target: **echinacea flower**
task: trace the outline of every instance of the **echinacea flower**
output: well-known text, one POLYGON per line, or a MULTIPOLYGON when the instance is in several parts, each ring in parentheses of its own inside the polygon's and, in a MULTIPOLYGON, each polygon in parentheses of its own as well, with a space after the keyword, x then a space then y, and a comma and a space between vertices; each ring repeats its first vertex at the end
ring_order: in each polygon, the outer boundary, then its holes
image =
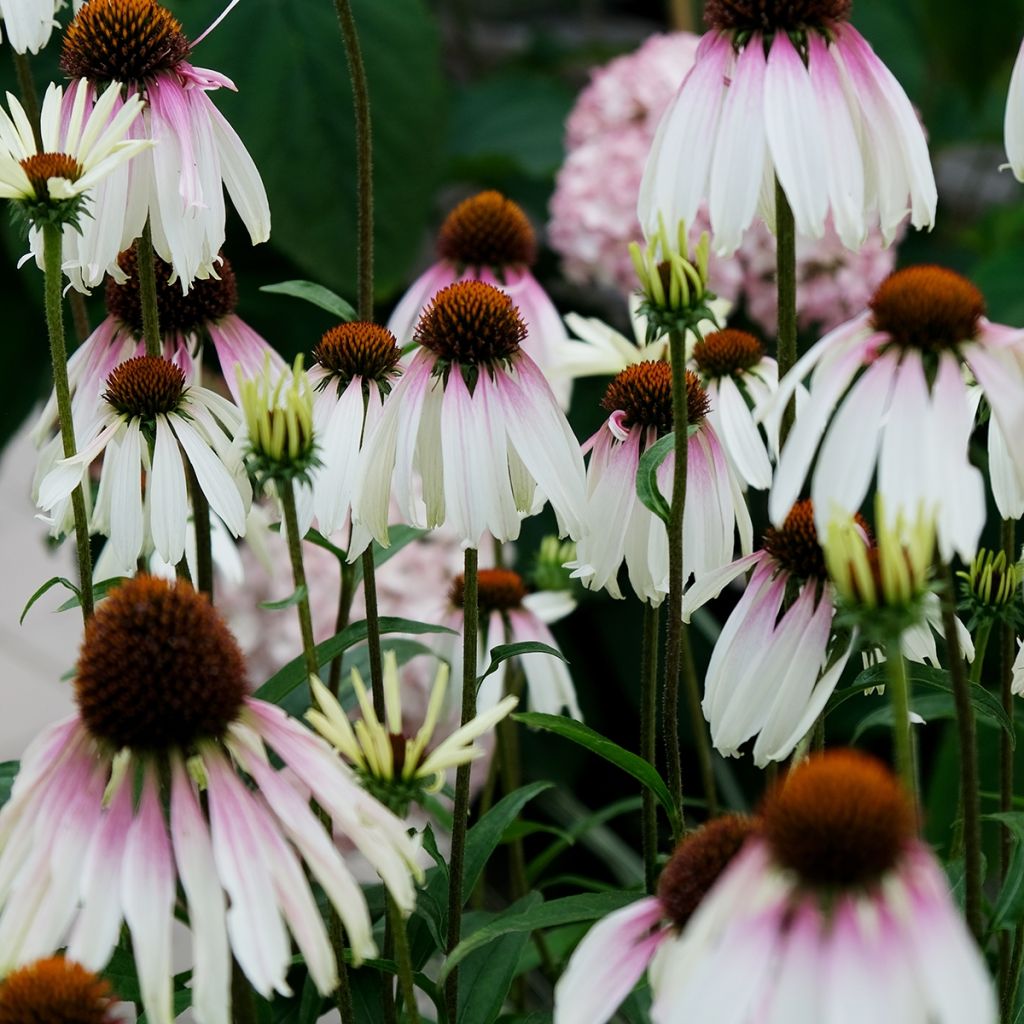
POLYGON ((839 236, 848 247, 858 249, 876 216, 885 239, 890 240, 908 212, 915 227, 930 227, 935 219, 936 189, 923 130, 902 87, 849 20, 851 0, 769 0, 760 4, 739 0, 711 0, 704 9, 709 31, 703 38, 694 64, 663 117, 648 158, 639 198, 639 218, 647 233, 656 229, 659 214, 669 222, 694 220, 701 200, 707 200, 716 253, 729 256, 736 249, 759 209, 768 225, 774 224, 774 179, 778 181, 792 209, 798 235, 822 238, 829 214, 839 236))
POLYGON ((170 265, 183 290, 214 271, 225 237, 225 187, 254 244, 267 240, 270 232, 270 211, 260 175, 239 137, 207 94, 221 88, 235 89, 233 83, 219 72, 195 67, 189 62, 193 46, 172 14, 154 0, 90 0, 74 17, 64 36, 60 67, 73 81, 73 88, 91 95, 95 89, 114 93, 109 103, 118 106, 123 85, 129 105, 144 97, 147 113, 136 134, 157 144, 144 159, 108 179, 96 193, 92 220, 83 224, 80 236, 65 235, 65 249, 77 273, 72 282, 84 291, 98 284, 119 254, 141 235, 148 217, 155 251, 170 265))
MULTIPOLYGON (((936 1024, 995 1024, 997 1013, 992 982, 951 896, 946 878, 930 849, 917 837, 916 818, 908 796, 881 762, 854 751, 840 750, 814 756, 793 769, 762 806, 761 827, 743 846, 680 932, 670 926, 651 934, 661 915, 647 900, 601 922, 603 942, 584 940, 575 956, 576 1002, 588 998, 584 982, 605 986, 609 977, 635 982, 649 961, 653 1024, 727 1020, 742 1024, 770 1020, 840 1024, 855 1007, 859 1018, 885 1024, 927 1020, 936 1024)), ((577 1017, 557 1015, 558 1024, 603 1022, 601 1014, 577 1017)), ((629 989, 621 983, 615 994, 621 996, 629 989)))
POLYGON ((480 280, 454 283, 436 294, 415 330, 420 348, 385 402, 381 416, 365 440, 353 516, 385 547, 388 543, 388 513, 392 490, 406 523, 433 528, 444 523, 468 546, 477 547, 485 531, 501 542, 518 538, 522 517, 538 512, 546 499, 553 506, 560 532, 577 538, 582 528, 585 479, 580 447, 542 372, 521 346, 527 329, 509 295, 480 280))
POLYGON ((244 661, 234 639, 207 599, 185 583, 140 576, 112 590, 87 625, 74 680, 77 712, 39 735, 23 758, 10 799, 0 813, 0 975, 67 945, 67 956, 93 971, 105 966, 127 924, 147 1020, 172 1024, 171 940, 180 890, 193 940, 192 1007, 198 1024, 227 1024, 231 1017, 231 964, 233 956, 258 994, 287 993, 294 938, 319 993, 329 994, 337 984, 337 964, 306 873, 317 881, 343 922, 355 963, 375 954, 370 917, 361 890, 297 781, 330 818, 335 833, 348 837, 376 869, 404 914, 413 909, 416 847, 399 819, 369 795, 324 741, 273 705, 248 697, 244 661))
POLYGON ((244 535, 251 491, 237 437, 242 422, 238 409, 216 393, 196 385, 178 363, 160 357, 140 356, 121 362, 108 376, 102 402, 79 439, 80 449, 75 456, 56 461, 40 483, 37 502, 42 511, 50 513, 54 532, 64 532, 69 495, 84 479, 91 465, 103 454, 100 483, 89 529, 108 536, 123 573, 130 573, 144 550, 154 549, 165 561, 176 564, 184 554, 190 503, 187 492, 187 467, 214 510, 235 536, 244 535))
POLYGON ((590 930, 577 947, 555 989, 554 1024, 605 1024, 642 976, 657 948, 667 940, 678 937, 721 875, 760 826, 757 818, 731 813, 714 819, 683 837, 662 871, 655 896, 643 898, 607 916, 590 930))
MULTIPOLYGON (((488 670, 495 647, 507 644, 538 642, 558 651, 559 646, 548 625, 570 615, 577 605, 569 593, 563 592, 528 592, 524 579, 516 571, 500 568, 485 568, 478 571, 477 601, 481 622, 479 633, 478 677, 488 670)), ((566 713, 580 721, 582 716, 572 678, 565 660, 543 652, 532 652, 517 657, 525 679, 529 710, 550 714, 566 713)), ((455 679, 462 679, 462 651, 460 637, 464 629, 464 575, 458 574, 453 581, 449 593, 449 608, 442 622, 460 636, 441 637, 436 643, 438 651, 451 662, 455 679)), ((497 705, 505 692, 508 661, 504 661, 480 683, 478 706, 489 709, 497 705)))
MULTIPOLYGON (((673 429, 671 393, 673 368, 668 362, 641 362, 628 367, 611 382, 601 403, 611 416, 589 441, 590 459, 587 475, 588 497, 585 533, 578 543, 573 575, 593 590, 607 589, 614 598, 623 597, 616 579, 624 560, 632 588, 641 600, 658 606, 669 589, 669 547, 666 526, 638 498, 636 480, 642 454, 673 429)), ((683 519, 684 567, 698 579, 732 561, 737 530, 743 554, 751 552, 752 526, 737 477, 708 418, 709 398, 695 374, 685 370, 688 409, 687 496, 683 519)), ((670 451, 655 473, 661 495, 670 494, 675 458, 670 451)))
POLYGON ((1009 86, 1004 119, 1004 141, 1009 165, 1018 181, 1024 182, 1024 42, 1022 42, 1013 69, 1009 86))
POLYGON ((37 54, 46 46, 54 28, 58 26, 56 12, 62 5, 62 0, 0 0, 0 13, 8 44, 18 54, 32 53, 37 54))
POLYGON ((72 961, 59 956, 39 960, 16 970, 0 981, 0 1024, 112 1024, 120 1018, 114 1011, 117 1003, 109 982, 72 961))
POLYGON ((52 83, 46 90, 40 114, 41 149, 37 144, 32 126, 19 101, 7 93, 10 116, 0 108, 0 198, 12 199, 33 229, 47 223, 65 224, 65 234, 80 230, 99 213, 97 205, 98 186, 117 170, 128 173, 127 162, 152 145, 149 141, 128 137, 144 106, 137 95, 122 103, 119 98, 120 87, 115 81, 108 94, 94 100, 87 89, 71 86, 65 96, 63 88, 52 83))
MULTIPOLYGON (((371 323, 351 322, 338 325, 325 333, 313 351, 314 364, 307 374, 315 393, 313 403, 313 428, 319 444, 320 464, 312 473, 312 502, 320 531, 328 536, 348 524, 358 476, 358 460, 364 437, 380 418, 385 398, 400 375, 401 351, 393 334, 387 329, 371 323)), ((357 529, 349 546, 351 554, 363 550, 369 541, 364 530, 357 529)))
POLYGON ((716 749, 725 756, 738 756, 740 747, 756 734, 753 757, 758 766, 785 759, 814 724, 836 686, 853 650, 849 632, 837 638, 833 628, 836 600, 816 533, 810 500, 796 503, 779 529, 768 528, 761 549, 697 580, 682 600, 684 620, 741 574, 752 571, 743 594, 717 637, 707 670, 702 708, 716 749))
MULTIPOLYGON (((464 200, 450 212, 442 225, 437 238, 437 261, 413 283, 397 304, 388 321, 388 327, 403 346, 414 341, 416 325, 438 292, 457 281, 478 280, 495 286, 507 293, 519 310, 527 329, 521 346, 546 375, 555 361, 557 348, 566 338, 565 328, 553 303, 530 269, 536 259, 536 239, 533 227, 520 206, 497 191, 488 190, 464 200)), ((572 381, 562 378, 551 382, 563 408, 568 406, 572 381)))
POLYGON ((430 747, 445 707, 449 674, 448 666, 442 663, 432 684, 426 714, 415 735, 407 735, 396 656, 392 650, 384 651, 383 670, 385 716, 383 722, 377 717, 372 700, 358 671, 352 669, 352 682, 357 698, 360 715, 354 723, 330 692, 315 676, 310 679, 315 705, 306 715, 310 723, 351 765, 367 789, 398 814, 406 814, 410 804, 441 790, 448 770, 485 756, 485 751, 474 742, 487 733, 517 705, 518 698, 509 695, 430 747))
POLYGON ((817 452, 810 485, 819 536, 824 537, 831 517, 849 517, 860 509, 877 470, 877 488, 890 519, 915 520, 922 511, 936 517, 940 556, 947 562, 954 552, 967 562, 973 558, 985 517, 982 476, 968 460, 968 442, 973 429, 975 404, 963 378, 965 365, 976 379, 1005 438, 1012 466, 1024 468, 1024 362, 1018 353, 1024 343, 1024 332, 990 322, 984 315, 984 298, 975 286, 955 272, 936 266, 914 266, 895 272, 878 288, 868 310, 826 335, 799 360, 762 413, 767 423, 775 423, 801 381, 811 373, 810 392, 782 450, 769 500, 769 517, 778 526, 797 497, 817 452))

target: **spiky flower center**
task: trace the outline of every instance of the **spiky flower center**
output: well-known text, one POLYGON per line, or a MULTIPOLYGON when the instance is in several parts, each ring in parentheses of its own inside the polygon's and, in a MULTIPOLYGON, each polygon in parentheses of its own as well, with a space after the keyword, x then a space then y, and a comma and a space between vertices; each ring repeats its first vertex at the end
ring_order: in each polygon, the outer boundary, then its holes
MULTIPOLYGON (((609 384, 601 403, 602 407, 610 413, 620 411, 625 414, 624 426, 654 427, 660 436, 673 430, 672 393, 672 367, 667 361, 645 361, 631 365, 617 375, 609 384)), ((690 425, 699 424, 709 411, 709 399, 696 374, 686 371, 686 382, 688 421, 690 425)))
POLYGON ((777 864, 796 873, 803 885, 828 888, 852 888, 872 885, 897 866, 915 832, 915 815, 908 797, 888 768, 873 758, 854 750, 838 750, 812 756, 789 775, 766 799, 763 810, 763 832, 777 864))
POLYGON ((676 848, 659 878, 657 895, 667 916, 680 931, 687 923, 704 897, 750 836, 758 831, 759 820, 748 815, 731 814, 714 819, 685 837, 676 848))
MULTIPOLYGON (((192 334, 234 312, 238 301, 236 277, 228 260, 223 258, 217 269, 218 277, 196 279, 187 293, 183 293, 180 281, 171 282, 173 267, 155 256, 155 274, 160 328, 163 335, 192 334)), ((108 278, 105 295, 108 312, 124 325, 138 338, 143 337, 143 321, 137 251, 134 246, 120 254, 117 262, 129 279, 121 285, 112 278, 108 278)))
POLYGON ((460 202, 446 218, 439 232, 437 250, 440 257, 459 266, 502 268, 519 265, 532 265, 536 257, 536 242, 533 228, 521 207, 497 191, 489 190, 460 202))
MULTIPOLYGON (((519 608, 527 594, 526 586, 522 577, 514 571, 494 568, 478 570, 478 606, 484 613, 509 611, 519 608)), ((452 604, 460 608, 464 607, 464 595, 465 583, 463 574, 459 574, 453 581, 450 594, 452 604)))
POLYGON ((37 961, 12 972, 0 984, 0 1024, 113 1024, 114 1017, 111 1010, 115 1002, 108 982, 75 963, 59 956, 37 961))
POLYGON ((330 372, 342 387, 358 375, 365 381, 384 383, 395 373, 401 356, 401 350, 394 335, 384 327, 369 322, 349 322, 332 328, 324 334, 312 353, 314 360, 330 372))
POLYGON ((853 0, 706 0, 704 17, 709 28, 722 31, 749 32, 797 31, 803 29, 823 29, 835 23, 849 20, 853 0))
POLYGON ((709 334, 695 345, 693 352, 693 358, 698 368, 705 377, 710 378, 738 375, 758 364, 764 356, 763 347, 756 337, 747 332, 735 329, 726 329, 709 334))
POLYGON ((485 365, 509 360, 516 354, 527 333, 527 328, 511 298, 498 288, 475 280, 454 283, 436 294, 418 322, 415 332, 415 341, 445 361, 471 365, 485 365))
POLYGON ((189 55, 190 44, 180 24, 168 10, 153 0, 90 0, 76 15, 65 32, 59 67, 70 77, 86 79, 96 82, 140 83, 162 71, 171 70, 189 55))
POLYGON ((127 416, 151 419, 155 416, 172 412, 178 408, 185 390, 186 379, 182 369, 163 357, 140 356, 124 361, 113 370, 107 380, 107 389, 103 396, 117 411, 127 416))
POLYGON ((763 538, 763 548, 787 571, 802 579, 811 578, 824 579, 827 573, 823 550, 818 540, 814 517, 813 503, 809 498, 796 503, 789 512, 781 528, 768 527, 763 538))
POLYGON ((154 751, 188 747, 202 738, 219 739, 238 714, 247 692, 245 661, 235 639, 206 596, 194 590, 188 583, 140 575, 120 585, 101 603, 87 625, 79 657, 75 682, 76 698, 84 724, 93 736, 118 748, 154 751))
POLYGON ((933 352, 951 349, 975 336, 985 311, 985 302, 982 294, 970 281, 953 271, 939 266, 921 265, 896 271, 882 282, 870 303, 873 327, 878 331, 888 333, 897 346, 933 352))
POLYGON ((78 180, 85 171, 75 158, 65 153, 36 153, 20 161, 20 165, 25 172, 34 190, 36 199, 44 201, 49 198, 48 183, 49 178, 63 178, 72 182, 78 180))

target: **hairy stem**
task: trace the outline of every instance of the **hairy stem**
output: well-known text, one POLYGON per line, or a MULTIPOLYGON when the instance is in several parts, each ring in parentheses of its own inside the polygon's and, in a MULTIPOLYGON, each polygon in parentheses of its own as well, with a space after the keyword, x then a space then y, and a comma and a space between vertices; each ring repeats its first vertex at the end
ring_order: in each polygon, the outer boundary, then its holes
MULTIPOLYGON (((335 624, 335 634, 342 632, 349 624, 352 605, 355 593, 355 565, 346 561, 341 563, 338 607, 335 624)), ((344 662, 344 653, 340 652, 331 664, 328 682, 328 688, 334 697, 338 698, 344 662)))
POLYGON ((315 646, 313 628, 302 551, 302 539, 299 534, 293 483, 280 484, 279 488, 284 515, 284 522, 290 559, 292 567, 295 590, 303 592, 296 604, 300 627, 307 676, 317 675, 319 670, 315 646))
MULTIPOLYGON (((777 354, 779 380, 793 367, 797 359, 797 324, 796 301, 797 280, 796 265, 796 237, 793 213, 781 184, 775 179, 776 213, 778 338, 777 354)), ((795 399, 791 399, 783 415, 780 433, 780 444, 786 439, 795 417, 795 399)))
POLYGON ((896 767, 899 775, 908 793, 912 795, 915 811, 919 810, 919 797, 913 751, 909 699, 909 686, 905 661, 901 650, 899 634, 886 643, 887 692, 891 703, 893 717, 892 728, 896 767))
POLYGON ((708 724, 705 719, 701 706, 700 684, 693 656, 688 625, 684 623, 681 629, 683 679, 685 686, 688 713, 691 723, 691 730, 697 755, 702 788, 707 802, 708 817, 716 817, 719 810, 713 764, 713 757, 708 724))
MULTIPOLYGON (((345 950, 343 925, 336 909, 332 905, 329 922, 329 935, 337 966, 338 976, 338 984, 332 996, 342 1024, 356 1024, 356 1019, 347 967, 344 955, 345 950)), ((330 820, 326 815, 322 815, 325 826, 330 833, 330 820)))
POLYGON ((189 464, 188 469, 188 484, 192 502, 193 520, 196 539, 196 588, 207 595, 212 604, 214 597, 214 582, 212 552, 212 541, 209 504, 193 469, 189 464))
MULTIPOLYGON (((1016 630, 1013 622, 1007 619, 1001 624, 1000 639, 1000 696, 1003 707, 1011 723, 1012 732, 1000 731, 1000 789, 999 810, 1003 813, 1011 813, 1013 806, 1014 776, 1013 739, 1015 735, 1015 700, 1012 690, 1013 675, 1012 671, 1016 653, 1016 630)), ((1014 520, 1005 520, 1001 525, 1001 545, 1009 567, 1017 562, 1016 545, 1016 524, 1014 520)), ((1009 828, 1004 828, 1001 835, 999 867, 1000 888, 1005 881, 1013 851, 1013 835, 1009 828)), ((999 947, 999 975, 1002 989, 1006 985, 1010 968, 1010 935, 1002 932, 999 947)))
POLYGON ((386 897, 387 912, 393 939, 395 958, 398 971, 399 990, 402 998, 402 1018, 409 1024, 418 1024, 420 1017, 417 1008, 412 963, 405 923, 397 906, 389 893, 386 897))
MULTIPOLYGON (((62 236, 60 226, 46 223, 43 228, 45 283, 45 311, 50 347, 53 376, 64 457, 71 459, 77 452, 67 368, 67 354, 63 320, 62 293, 62 236)), ((71 496, 74 519, 77 556, 83 617, 87 621, 93 613, 93 575, 89 533, 84 490, 81 484, 74 489, 71 496)))
MULTIPOLYGON (((644 603, 641 653, 640 756, 656 768, 657 692, 658 649, 660 626, 660 607, 644 603)), ((657 878, 658 827, 656 802, 653 792, 646 786, 642 786, 642 833, 645 886, 647 893, 654 894, 657 878)))
POLYGON ((155 256, 153 248, 150 223, 148 219, 142 233, 136 243, 139 280, 139 289, 146 354, 152 357, 162 356, 162 342, 160 330, 155 265, 155 256))
POLYGON ((367 639, 370 667, 373 703, 376 715, 381 722, 385 721, 385 711, 381 640, 373 549, 372 543, 361 556, 367 628, 367 639))

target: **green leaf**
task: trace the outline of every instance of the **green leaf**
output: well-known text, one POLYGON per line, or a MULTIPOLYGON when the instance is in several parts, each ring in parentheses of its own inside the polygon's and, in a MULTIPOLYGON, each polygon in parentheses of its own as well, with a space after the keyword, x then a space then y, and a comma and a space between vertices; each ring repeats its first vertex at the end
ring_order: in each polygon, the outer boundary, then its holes
POLYGON ((1006 812, 985 815, 984 819, 998 822, 1007 827, 1011 834, 1013 843, 1013 852, 1004 882, 992 912, 989 923, 990 932, 1005 930, 1012 930, 1024 920, 1024 812, 1006 812))
POLYGON ((303 538, 304 541, 328 551, 335 556, 338 561, 344 565, 347 561, 347 552, 334 544, 316 529, 310 528, 303 538))
POLYGON ((560 839, 568 845, 573 845, 574 837, 564 830, 549 824, 521 819, 512 823, 502 837, 502 843, 506 844, 537 834, 551 835, 560 839))
POLYGON ((308 591, 307 587, 303 584, 296 589, 293 593, 283 599, 271 601, 262 601, 258 603, 261 608, 268 610, 279 610, 289 608, 299 604, 303 600, 307 597, 308 591))
POLYGON ((636 480, 636 489, 639 500, 654 514, 667 524, 670 518, 670 504, 661 493, 657 481, 657 470, 674 448, 674 431, 660 439, 646 450, 640 458, 636 480))
POLYGON ((302 299, 333 314, 342 321, 348 322, 356 319, 356 311, 348 302, 324 286, 305 280, 291 280, 275 284, 262 286, 259 291, 274 294, 282 294, 302 299))
POLYGON ((19 761, 9 761, 0 763, 0 808, 9 800, 12 788, 20 766, 19 761))
POLYGON ((81 592, 79 588, 67 578, 59 576, 54 576, 49 579, 36 590, 29 599, 22 611, 19 621, 19 625, 23 623, 28 612, 36 602, 50 590, 54 587, 60 585, 71 591, 80 597, 81 592))
POLYGON ((441 985, 453 969, 473 951, 482 947, 500 936, 516 932, 531 932, 546 928, 602 918, 636 901, 638 893, 615 891, 604 893, 589 893, 574 895, 547 902, 535 902, 525 908, 517 904, 497 916, 489 923, 462 940, 448 956, 441 966, 437 984, 441 985))
MULTIPOLYGON (((299 656, 287 664, 261 686, 254 695, 257 699, 279 704, 289 693, 307 680, 304 657, 299 656)), ((365 640, 367 636, 367 623, 363 620, 349 626, 344 630, 316 646, 315 650, 318 666, 323 666, 342 652, 365 640)), ((396 633, 420 635, 434 633, 454 633, 450 628, 397 617, 384 616, 379 619, 381 635, 396 633)))
POLYGON ((581 722, 562 716, 531 712, 525 712, 511 716, 530 727, 549 731, 580 745, 627 772, 653 792, 666 811, 674 828, 678 822, 678 813, 665 783, 655 768, 642 758, 612 742, 581 722))
POLYGON ((567 663, 567 660, 561 652, 555 648, 542 642, 532 641, 525 641, 509 644, 498 645, 491 649, 491 660, 487 670, 477 679, 478 686, 490 675, 495 672, 502 663, 512 658, 532 653, 540 653, 553 656, 567 663))
MULTIPOLYGON (((501 1012, 511 985, 516 975, 518 963, 531 937, 529 932, 515 931, 504 935, 486 949, 479 949, 465 960, 460 971, 460 988, 457 1018, 458 1024, 492 1024, 501 1012)), ((543 899, 538 892, 528 893, 508 910, 525 913, 543 899)), ((467 915, 467 930, 472 935, 472 924, 483 915, 467 915)))
MULTIPOLYGON (((129 578, 124 576, 117 576, 95 583, 93 587, 93 594, 94 604, 106 597, 109 592, 129 578)), ((76 586, 74 596, 66 600, 56 611, 62 612, 80 607, 81 603, 81 591, 76 586)))

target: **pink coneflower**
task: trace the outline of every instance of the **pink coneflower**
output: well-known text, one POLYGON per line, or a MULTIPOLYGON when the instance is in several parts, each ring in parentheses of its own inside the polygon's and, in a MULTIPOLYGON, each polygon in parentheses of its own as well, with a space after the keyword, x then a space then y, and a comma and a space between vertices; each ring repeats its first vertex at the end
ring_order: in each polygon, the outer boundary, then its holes
POLYGON ((109 982, 78 964, 58 956, 39 960, 14 971, 0 982, 0 1024, 112 1024, 117 1024, 121 1016, 109 982))
MULTIPOLYGON (((313 352, 314 364, 307 373, 316 392, 313 410, 314 433, 318 440, 320 464, 312 473, 312 502, 320 531, 328 535, 348 524, 358 476, 358 459, 364 436, 380 419, 384 399, 399 376, 401 351, 393 334, 387 329, 371 323, 353 322, 339 325, 325 333, 313 352)), ((369 536, 352 537, 351 551, 362 551, 369 541, 369 536)))
POLYGON ((817 451, 811 486, 819 537, 823 537, 830 517, 858 512, 878 467, 877 488, 889 517, 915 521, 922 510, 937 517, 939 550, 945 561, 955 552, 968 563, 973 557, 985 518, 982 476, 968 461, 968 444, 974 421, 974 407, 963 378, 964 365, 974 374, 1005 437, 1014 465, 1024 467, 1024 365, 1016 354, 1024 342, 1024 332, 989 322, 984 315, 984 297, 969 281, 949 269, 917 265, 893 273, 878 289, 868 310, 825 336, 800 359, 781 384, 765 416, 770 423, 779 418, 794 390, 813 369, 809 394, 783 449, 770 496, 769 515, 778 526, 797 497, 817 451))
MULTIPOLYGON (((612 415, 587 443, 591 452, 588 473, 587 531, 578 543, 573 575, 593 590, 607 589, 613 597, 622 598, 616 577, 624 560, 632 587, 640 600, 659 605, 668 592, 669 564, 667 532, 663 523, 638 499, 636 485, 639 462, 644 451, 672 430, 672 365, 663 361, 635 363, 617 376, 609 386, 601 405, 612 415)), ((687 370, 688 426, 687 494, 683 523, 684 565, 698 579, 732 561, 737 529, 744 554, 752 547, 752 526, 736 475, 708 418, 709 398, 695 374, 687 370)), ((656 473, 662 496, 670 493, 675 458, 670 451, 656 473)))
MULTIPOLYGON (((438 260, 414 282, 396 306, 387 325, 403 346, 413 341, 417 323, 437 293, 455 281, 476 280, 496 286, 508 294, 518 308, 527 328, 522 344, 525 351, 545 373, 552 364, 557 346, 567 338, 559 312, 530 270, 536 258, 536 239, 533 227, 520 206, 497 191, 482 192, 463 201, 452 210, 442 225, 437 240, 438 260)), ((571 382, 561 378, 554 386, 563 409, 568 406, 571 382)))
POLYGON ((849 248, 858 248, 876 216, 888 241, 908 212, 915 227, 931 227, 935 216, 936 190, 923 131, 904 90, 849 21, 851 0, 711 0, 704 10, 710 31, 703 38, 694 65, 663 118, 649 156, 640 193, 639 215, 646 232, 656 231, 659 215, 668 223, 692 223, 702 199, 708 201, 714 247, 722 256, 734 252, 759 209, 769 224, 774 223, 773 177, 778 179, 791 206, 799 235, 821 238, 830 213, 837 233, 849 248))
POLYGON ((546 498, 554 509, 562 535, 580 536, 585 500, 585 476, 580 448, 542 372, 521 346, 527 329, 510 297, 499 289, 480 281, 463 281, 446 287, 436 295, 415 329, 420 348, 384 405, 382 415, 365 440, 354 515, 383 546, 388 544, 388 511, 392 490, 406 522, 431 528, 446 523, 467 546, 478 546, 485 531, 501 542, 517 538, 522 517, 539 511, 546 498))
POLYGON ((816 533, 810 500, 795 504, 780 529, 768 528, 762 549, 698 580, 683 599, 684 620, 741 574, 752 571, 743 595, 726 622, 716 642, 706 674, 702 707, 717 751, 727 756, 737 756, 742 745, 757 734, 752 756, 758 766, 785 759, 814 723, 840 679, 852 651, 850 636, 835 639, 832 626, 836 599, 816 533))
POLYGON ((211 1024, 229 1021, 232 955, 260 995, 290 994, 286 976, 292 961, 292 935, 321 994, 331 993, 337 982, 336 960, 305 871, 319 883, 342 919, 356 962, 376 952, 367 905, 329 833, 294 783, 298 781, 330 817, 335 832, 351 839, 378 871, 403 913, 413 909, 416 846, 402 822, 366 793, 325 742, 273 705, 248 697, 244 661, 231 634, 205 597, 186 584, 142 576, 121 585, 99 606, 87 627, 75 676, 77 713, 45 731, 26 753, 9 802, 0 813, 0 974, 67 945, 68 956, 92 971, 105 966, 119 940, 122 921, 129 927, 146 1017, 160 1024, 173 1020, 171 940, 180 883, 193 941, 192 1003, 197 1022, 211 1024), (290 780, 272 764, 271 753, 294 775, 290 780))
POLYGON ((95 193, 92 219, 82 224, 81 236, 65 235, 65 254, 73 283, 84 290, 98 284, 119 253, 140 236, 149 217, 155 251, 170 264, 184 291, 197 279, 213 273, 225 238, 225 187, 255 245, 270 237, 270 214, 265 190, 257 170, 244 145, 207 94, 220 88, 235 89, 232 81, 217 72, 195 67, 188 60, 193 46, 172 14, 154 0, 90 0, 76 15, 65 33, 60 67, 72 79, 68 99, 79 90, 100 90, 115 81, 127 85, 127 96, 144 95, 147 105, 141 136, 158 144, 131 168, 110 176, 95 193))
POLYGON ((581 943, 565 976, 577 982, 568 992, 562 980, 556 1012, 556 1024, 603 1024, 610 1006, 597 1000, 607 993, 621 999, 649 962, 653 1024, 727 1020, 742 1024, 778 1020, 835 1024, 848 1020, 853 1007, 859 1019, 888 1024, 927 1020, 943 1024, 993 1024, 997 1017, 992 983, 951 897, 946 878, 930 850, 917 838, 915 816, 907 796, 885 766, 856 751, 818 754, 791 771, 764 803, 760 830, 750 837, 681 930, 674 924, 665 890, 606 919, 581 943))

